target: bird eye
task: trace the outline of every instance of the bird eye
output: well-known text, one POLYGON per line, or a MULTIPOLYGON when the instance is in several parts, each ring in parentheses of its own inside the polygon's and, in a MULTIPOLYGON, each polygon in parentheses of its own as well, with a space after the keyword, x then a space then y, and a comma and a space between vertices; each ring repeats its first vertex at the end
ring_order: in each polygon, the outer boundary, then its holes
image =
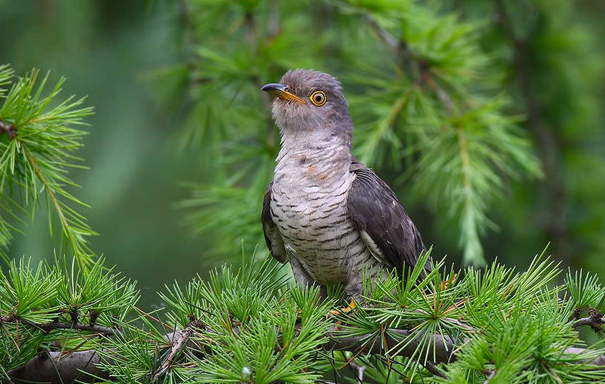
POLYGON ((310 99, 313 104, 317 106, 321 106, 325 104, 327 100, 325 93, 322 91, 316 91, 311 94, 310 99))

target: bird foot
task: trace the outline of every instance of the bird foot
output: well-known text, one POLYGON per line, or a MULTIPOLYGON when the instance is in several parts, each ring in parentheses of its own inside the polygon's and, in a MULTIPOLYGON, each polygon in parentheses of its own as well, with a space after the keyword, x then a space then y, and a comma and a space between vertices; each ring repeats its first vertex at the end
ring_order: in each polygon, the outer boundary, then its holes
POLYGON ((440 283, 440 287, 442 291, 443 291, 451 287, 456 283, 458 276, 458 274, 454 273, 452 277, 449 279, 445 281, 441 281, 440 283))
POLYGON ((329 311, 327 315, 326 314, 326 319, 334 315, 344 314, 350 312, 357 307, 357 305, 354 300, 351 300, 348 306, 346 307, 329 311))

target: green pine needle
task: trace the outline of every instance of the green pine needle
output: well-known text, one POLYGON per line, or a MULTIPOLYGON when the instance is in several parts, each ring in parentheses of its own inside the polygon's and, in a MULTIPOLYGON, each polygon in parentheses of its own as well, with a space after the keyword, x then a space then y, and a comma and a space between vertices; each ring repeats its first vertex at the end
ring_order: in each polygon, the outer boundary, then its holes
MULTIPOLYGON (((82 146, 82 138, 86 132, 74 127, 85 124, 83 119, 93 113, 92 108, 82 106, 85 99, 77 99, 72 96, 62 101, 57 101, 64 79, 60 79, 47 95, 45 95, 49 74, 38 80, 38 70, 34 70, 12 84, 7 94, 3 96, 4 101, 0 109, 0 122, 3 127, 10 127, 10 131, 0 136, 0 178, 1 206, 13 216, 18 210, 29 210, 32 217, 38 204, 45 203, 48 212, 50 233, 55 237, 55 225, 59 230, 58 236, 62 250, 71 252, 82 267, 91 266, 94 255, 89 246, 87 238, 96 234, 88 225, 85 218, 74 207, 88 207, 68 190, 77 186, 70 178, 68 173, 71 168, 81 168, 80 159, 72 153, 82 146), (14 186, 19 186, 18 199, 12 200, 10 196, 14 186), (17 200, 16 206, 8 203, 17 200)), ((4 230, 0 230, 0 244, 7 245, 10 239, 4 230)), ((7 69, 0 70, 0 84, 8 84, 7 69)), ((6 223, 0 229, 6 228, 6 223)))

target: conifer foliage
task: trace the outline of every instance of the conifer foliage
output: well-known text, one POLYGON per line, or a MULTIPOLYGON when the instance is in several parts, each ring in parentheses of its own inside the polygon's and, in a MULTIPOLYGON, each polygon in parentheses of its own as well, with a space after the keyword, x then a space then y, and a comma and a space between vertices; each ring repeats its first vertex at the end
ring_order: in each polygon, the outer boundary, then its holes
MULTIPOLYGON (((0 246, 7 266, 0 270, 0 382, 5 383, 31 382, 172 383, 451 383, 462 384, 605 383, 605 346, 603 340, 605 288, 597 276, 581 271, 564 271, 552 258, 538 254, 525 272, 496 262, 484 267, 481 234, 492 225, 487 212, 510 178, 538 178, 542 171, 529 139, 520 127, 520 119, 510 113, 511 98, 500 88, 503 73, 481 43, 482 25, 435 6, 436 2, 355 0, 281 3, 275 0, 185 0, 181 3, 192 54, 185 71, 192 103, 176 144, 200 152, 202 165, 217 164, 208 183, 193 186, 191 198, 180 203, 195 231, 221 234, 214 251, 223 254, 242 240, 261 243, 259 216, 262 192, 270 178, 279 136, 269 114, 270 100, 257 89, 267 79, 277 79, 286 69, 295 67, 336 68, 350 90, 349 99, 357 129, 357 155, 371 165, 379 165, 413 183, 435 209, 448 205, 468 266, 458 271, 439 261, 421 283, 417 280, 432 250, 421 255, 417 268, 405 271, 403 280, 394 274, 377 281, 366 280, 362 300, 345 311, 341 287, 331 287, 324 299, 317 288, 296 286, 288 266, 279 264, 262 251, 243 255, 246 260, 240 268, 228 264, 214 270, 208 279, 197 277, 187 284, 169 283, 155 296, 156 309, 150 312, 139 308, 140 288, 91 251, 88 240, 95 233, 85 221, 85 205, 70 192, 76 186, 68 172, 82 165, 75 151, 82 145, 84 119, 93 112, 82 99, 60 95, 62 80, 50 88, 50 77, 35 70, 17 78, 8 64, 0 67, 0 246), (41 206, 47 209, 48 226, 59 247, 55 261, 34 264, 26 257, 9 260, 11 238, 41 206)), ((508 9, 496 0, 497 10, 504 16, 508 9)))
POLYGON ((2 315, 0 365, 4 379, 42 380, 60 373, 64 379, 78 373, 81 380, 126 383, 311 383, 315 382, 438 383, 584 383, 605 381, 605 348, 600 341, 588 348, 579 336, 580 328, 602 333, 605 290, 596 277, 580 272, 567 274, 562 284, 553 283, 563 273, 557 264, 545 256, 537 256, 527 271, 519 272, 495 262, 484 270, 468 269, 454 273, 439 264, 421 284, 414 283, 422 268, 410 269, 404 282, 394 275, 377 282, 367 281, 363 302, 350 312, 330 311, 342 304, 339 290, 332 290, 326 300, 320 299, 318 289, 297 287, 284 273, 284 267, 269 259, 259 258, 237 270, 227 266, 215 270, 206 282, 197 277, 184 287, 175 283, 158 294, 163 306, 151 314, 136 308, 139 293, 134 284, 104 267, 102 258, 81 274, 75 263, 68 269, 60 265, 32 265, 26 260, 12 263, 6 275, 0 276, 0 310, 2 315))
POLYGON ((92 253, 86 238, 95 234, 86 223, 86 219, 76 209, 87 206, 67 191, 76 184, 68 176, 68 170, 80 167, 78 158, 73 154, 81 145, 81 137, 87 133, 76 126, 84 124, 83 118, 92 113, 92 108, 82 106, 84 100, 71 96, 60 102, 56 102, 64 79, 59 80, 51 90, 46 90, 49 74, 40 79, 39 70, 34 70, 22 77, 14 79, 12 69, 7 64, 0 67, 0 96, 3 101, 0 112, 0 250, 5 257, 14 226, 10 223, 23 221, 23 216, 33 216, 38 205, 46 204, 51 234, 57 236, 61 244, 60 250, 72 253, 80 265, 85 266, 91 263, 92 253))
POLYGON ((270 119, 270 99, 258 91, 263 82, 276 81, 289 69, 303 67, 333 72, 343 81, 355 125, 355 153, 367 165, 395 173, 394 188, 399 191, 404 184, 413 185, 407 191, 423 196, 424 203, 444 220, 452 222, 467 264, 481 265, 485 263, 481 238, 487 229, 495 227, 487 213, 493 201, 500 197, 508 179, 537 178, 542 174, 530 140, 520 127, 518 117, 510 114, 510 99, 502 90, 503 71, 495 64, 492 53, 480 47, 485 28, 479 21, 463 20, 456 13, 442 10, 438 2, 396 1, 314 1, 310 11, 307 2, 249 1, 183 1, 188 16, 188 33, 192 51, 190 92, 195 100, 181 134, 181 144, 204 154, 218 156, 219 171, 213 170, 204 184, 195 185, 190 199, 181 204, 188 209, 188 221, 197 233, 207 233, 218 228, 229 228, 230 237, 221 234, 214 250, 223 254, 232 252, 242 238, 254 244, 263 238, 256 222, 264 187, 268 184, 277 150, 277 131, 270 119), (208 218, 222 224, 211 229, 208 218), (230 30, 227 45, 224 30, 230 30))

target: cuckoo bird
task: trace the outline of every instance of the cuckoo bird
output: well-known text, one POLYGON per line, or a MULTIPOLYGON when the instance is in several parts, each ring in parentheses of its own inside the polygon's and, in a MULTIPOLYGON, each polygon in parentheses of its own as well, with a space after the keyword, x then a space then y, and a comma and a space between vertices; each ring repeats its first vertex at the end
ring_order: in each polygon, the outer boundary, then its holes
MULTIPOLYGON (((276 96, 271 111, 280 130, 281 146, 273 178, 264 195, 262 222, 266 243, 273 256, 282 263, 290 262, 296 281, 302 285, 319 285, 324 293, 327 285, 341 284, 348 298, 361 299, 364 273, 370 273, 373 279, 394 268, 402 278, 405 274, 405 267, 414 267, 420 254, 425 248, 419 232, 388 185, 351 154, 353 124, 340 83, 331 75, 317 71, 297 69, 288 71, 278 83, 267 84, 260 89, 276 96)), ((422 275, 431 270, 428 261, 422 275)))

